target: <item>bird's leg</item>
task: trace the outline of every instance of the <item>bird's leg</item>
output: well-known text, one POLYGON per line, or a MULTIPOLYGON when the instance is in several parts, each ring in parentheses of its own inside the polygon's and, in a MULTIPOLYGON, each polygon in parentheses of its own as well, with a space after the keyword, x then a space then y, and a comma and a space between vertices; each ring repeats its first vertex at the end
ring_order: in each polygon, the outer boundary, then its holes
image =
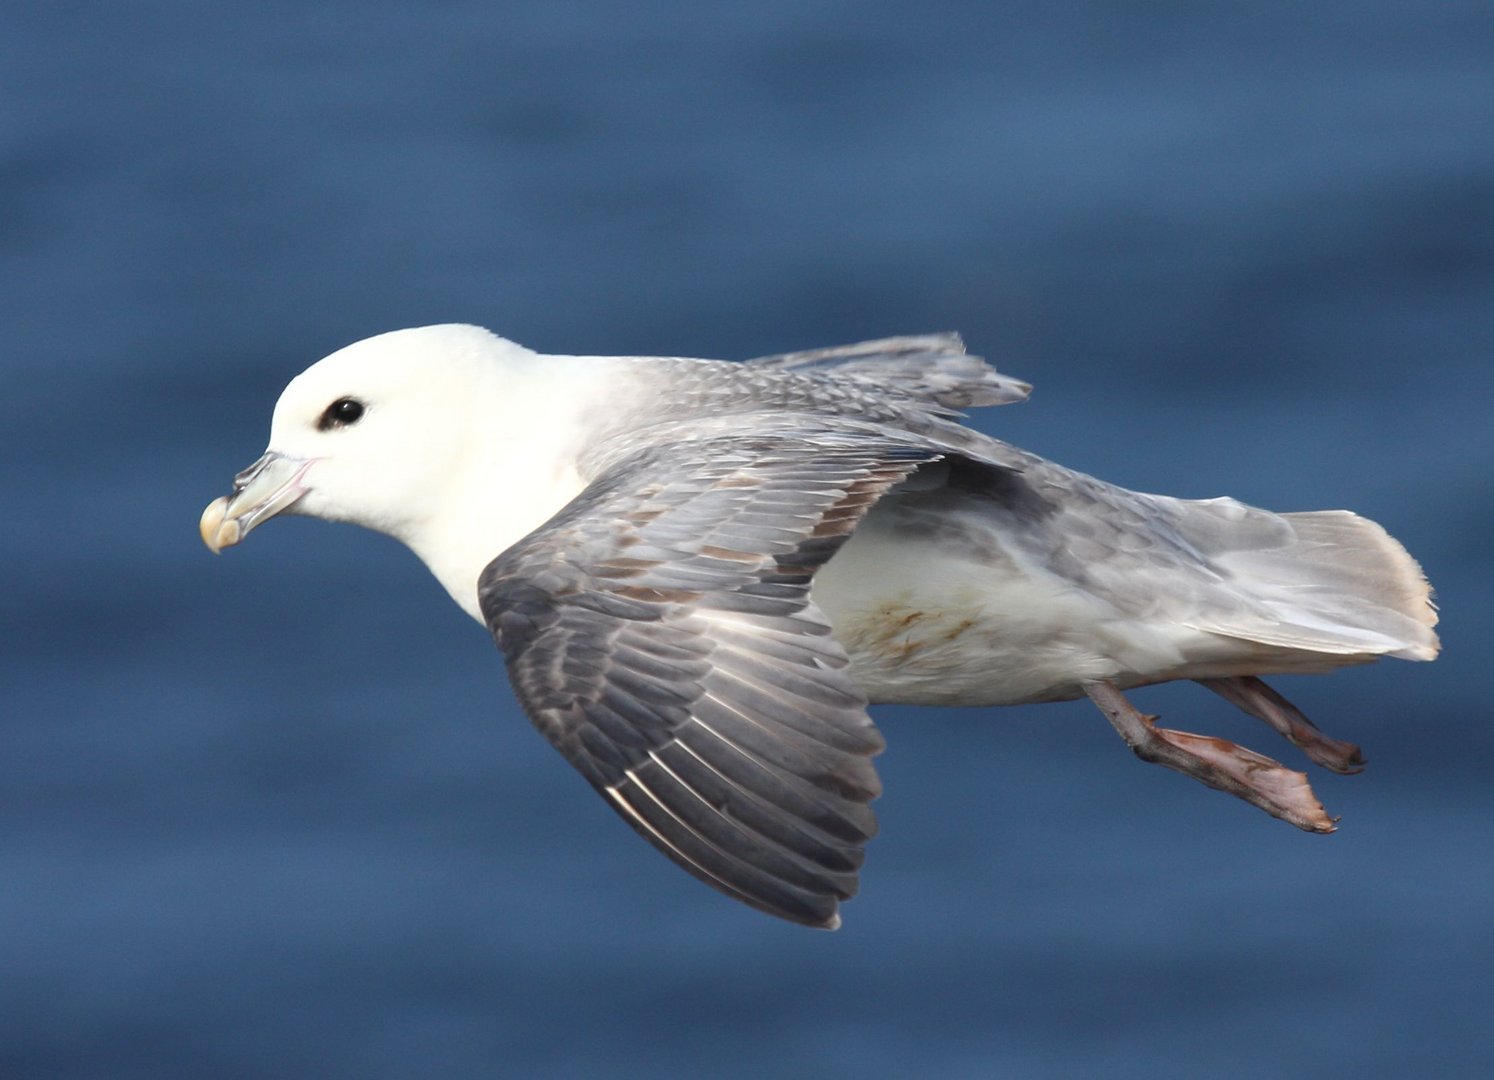
POLYGON ((1328 816, 1312 790, 1304 773, 1292 771, 1275 761, 1226 740, 1156 727, 1153 718, 1138 711, 1112 682, 1104 681, 1085 685, 1086 692, 1141 760, 1160 764, 1243 799, 1272 815, 1308 831, 1325 833, 1335 831, 1334 820, 1328 816))
POLYGON ((1361 772, 1366 764, 1362 751, 1357 745, 1326 736, 1292 704, 1261 680, 1253 676, 1196 680, 1248 714, 1266 723, 1304 751, 1313 762, 1336 772, 1350 774, 1361 772))

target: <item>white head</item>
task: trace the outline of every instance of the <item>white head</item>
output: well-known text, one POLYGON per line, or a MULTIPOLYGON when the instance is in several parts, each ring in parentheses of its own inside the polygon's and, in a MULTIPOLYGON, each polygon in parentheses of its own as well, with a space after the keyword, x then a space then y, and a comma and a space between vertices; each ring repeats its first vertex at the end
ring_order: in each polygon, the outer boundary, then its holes
POLYGON ((267 453, 235 478, 233 494, 210 503, 201 520, 202 538, 214 552, 239 542, 258 524, 281 512, 354 523, 401 539, 421 556, 463 606, 476 615, 475 583, 483 564, 558 508, 574 491, 537 518, 521 504, 518 522, 499 522, 511 476, 522 493, 537 441, 553 423, 532 388, 545 375, 540 357, 479 327, 453 324, 394 331, 354 343, 317 362, 290 382, 275 405, 267 453))
POLYGON ((480 402, 503 400, 504 360, 521 358, 527 351, 480 328, 462 325, 441 325, 390 332, 349 345, 311 366, 288 384, 274 408, 268 447, 272 453, 311 464, 304 478, 306 490, 291 512, 361 525, 405 540, 411 528, 430 515, 443 493, 442 480, 458 472, 470 448, 464 434, 487 420, 478 411, 480 402))

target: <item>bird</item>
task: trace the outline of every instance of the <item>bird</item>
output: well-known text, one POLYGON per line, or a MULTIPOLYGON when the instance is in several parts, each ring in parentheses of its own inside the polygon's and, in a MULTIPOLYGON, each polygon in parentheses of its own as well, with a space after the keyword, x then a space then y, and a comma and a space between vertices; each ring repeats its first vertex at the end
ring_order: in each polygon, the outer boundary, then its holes
POLYGON ((747 905, 808 927, 838 928, 841 903, 856 894, 881 784, 871 759, 885 747, 869 704, 993 706, 1090 698, 1135 754, 1228 793, 1310 833, 1336 829, 1303 773, 1227 740, 1160 727, 1124 694, 1143 685, 1191 679, 1272 727, 1320 767, 1351 774, 1365 765, 1358 746, 1327 736, 1260 677, 1280 673, 1320 673, 1385 657, 1431 661, 1440 649, 1430 587, 1418 564, 1380 525, 1346 510, 1274 513, 1228 498, 1189 500, 1131 491, 1059 465, 965 426, 963 410, 1024 401, 1032 388, 968 352, 958 334, 911 335, 735 362, 694 358, 544 355, 469 324, 445 324, 384 332, 334 351, 291 380, 274 407, 267 450, 201 515, 200 536, 216 554, 278 514, 303 515, 375 529, 408 545, 462 609, 487 628, 504 656, 511 688, 533 724, 639 834, 696 878, 747 905))

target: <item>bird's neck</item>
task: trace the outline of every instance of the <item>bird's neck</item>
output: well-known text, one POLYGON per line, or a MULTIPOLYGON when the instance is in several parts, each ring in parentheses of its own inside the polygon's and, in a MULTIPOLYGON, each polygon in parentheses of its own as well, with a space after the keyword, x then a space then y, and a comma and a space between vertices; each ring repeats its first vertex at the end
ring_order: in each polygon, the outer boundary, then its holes
POLYGON ((585 487, 572 461, 556 461, 552 464, 534 463, 520 479, 509 475, 501 486, 483 486, 490 493, 485 500, 444 522, 434 535, 416 535, 406 541, 461 608, 479 622, 484 622, 478 602, 478 579, 492 560, 553 516, 585 487))
POLYGON ((544 358, 547 366, 533 375, 520 394, 508 383, 504 402, 485 414, 490 437, 451 470, 440 514, 399 536, 424 562, 461 608, 483 623, 478 600, 478 579, 491 560, 547 521, 587 486, 576 465, 588 438, 598 400, 603 400, 610 380, 605 371, 594 368, 578 379, 571 358, 544 358))

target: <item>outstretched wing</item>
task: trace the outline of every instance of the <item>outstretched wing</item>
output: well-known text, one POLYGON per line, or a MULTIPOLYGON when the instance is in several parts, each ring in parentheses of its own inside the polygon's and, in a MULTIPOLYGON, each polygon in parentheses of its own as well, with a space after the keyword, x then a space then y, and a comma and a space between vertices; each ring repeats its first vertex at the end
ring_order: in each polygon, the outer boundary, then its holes
POLYGON ((695 876, 741 901, 792 921, 834 928, 839 901, 855 894, 863 846, 876 830, 869 803, 880 791, 870 759, 883 745, 822 614, 809 601, 810 580, 882 493, 940 451, 877 440, 837 446, 775 433, 770 437, 733 436, 647 448, 616 462, 555 518, 489 564, 478 583, 481 609, 505 656, 514 690, 537 727, 638 832, 695 876))
POLYGON ((744 362, 750 367, 806 373, 826 373, 863 382, 884 391, 891 389, 951 410, 1024 401, 1030 394, 1031 384, 1003 374, 983 358, 968 354, 960 335, 952 333, 887 338, 849 345, 761 357, 744 362))

